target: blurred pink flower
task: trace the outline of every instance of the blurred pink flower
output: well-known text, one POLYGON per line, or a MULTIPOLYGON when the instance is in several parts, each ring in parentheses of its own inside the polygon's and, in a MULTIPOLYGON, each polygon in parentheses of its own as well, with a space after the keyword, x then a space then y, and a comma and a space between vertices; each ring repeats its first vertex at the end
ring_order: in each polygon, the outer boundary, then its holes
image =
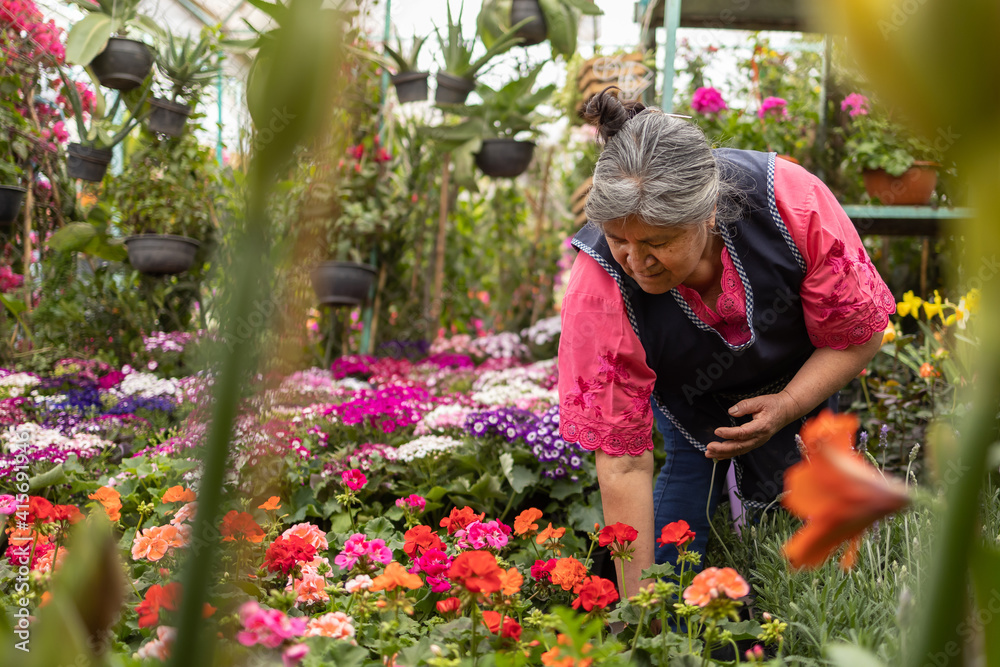
POLYGON ((867 97, 858 93, 851 93, 841 102, 841 110, 849 110, 849 116, 853 118, 859 115, 867 115, 869 112, 867 105, 868 101, 867 97))
POLYGON ((719 91, 713 87, 700 87, 694 91, 691 105, 693 110, 702 114, 715 114, 725 110, 728 108, 719 91))
POLYGON ((769 97, 764 100, 758 113, 759 118, 764 118, 769 115, 779 118, 785 118, 787 115, 787 100, 777 97, 769 97))

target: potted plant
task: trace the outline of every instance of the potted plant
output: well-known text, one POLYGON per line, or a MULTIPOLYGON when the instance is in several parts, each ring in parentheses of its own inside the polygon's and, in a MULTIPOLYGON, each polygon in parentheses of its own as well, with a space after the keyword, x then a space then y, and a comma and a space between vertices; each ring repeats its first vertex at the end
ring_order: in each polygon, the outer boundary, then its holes
POLYGON ((849 162, 861 169, 866 191, 870 197, 885 205, 929 205, 937 183, 937 169, 941 167, 944 153, 900 123, 893 120, 889 112, 859 93, 852 93, 843 100, 841 107, 849 116, 848 127, 843 132, 849 162))
POLYGON ((29 140, 22 134, 27 128, 27 123, 14 107, 10 100, 4 100, 0 105, 0 158, 0 226, 10 225, 16 220, 21 208, 26 191, 22 185, 24 173, 19 163, 26 157, 31 149, 29 140))
POLYGON ((544 63, 533 68, 523 77, 514 80, 495 90, 481 83, 477 91, 483 99, 480 115, 482 122, 483 138, 481 147, 475 157, 476 165, 487 175, 494 177, 514 177, 523 173, 531 162, 535 143, 525 138, 537 133, 536 127, 543 118, 537 111, 537 107, 548 99, 556 89, 554 84, 532 91, 544 63))
MULTIPOLYGON (((142 110, 151 88, 152 79, 148 77, 141 90, 128 92, 119 91, 112 106, 108 109, 104 95, 97 89, 92 110, 88 117, 84 115, 79 93, 72 83, 62 87, 73 109, 80 141, 68 146, 67 172, 70 177, 95 182, 102 181, 112 157, 111 149, 123 141, 144 118, 142 110), (115 121, 123 104, 125 111, 121 121, 115 121)), ((72 81, 60 67, 60 76, 65 83, 72 81)))
POLYGON ((514 34, 527 20, 515 25, 501 34, 487 49, 484 55, 473 61, 473 50, 478 39, 467 40, 462 36, 461 17, 464 6, 460 9, 457 22, 453 20, 449 3, 447 14, 448 27, 446 40, 435 26, 435 33, 440 44, 443 63, 442 68, 437 74, 436 102, 440 104, 464 104, 470 92, 475 89, 475 77, 493 58, 507 51, 522 40, 514 34))
POLYGON ((107 185, 107 197, 117 214, 117 230, 124 238, 129 261, 135 269, 147 275, 158 276, 177 274, 192 269, 199 257, 205 259, 207 247, 214 238, 216 228, 214 202, 218 195, 214 173, 217 168, 211 149, 200 145, 190 132, 176 139, 155 139, 125 158, 126 165, 120 176, 107 185))
POLYGON ((88 15, 73 24, 66 37, 66 60, 71 63, 89 67, 103 87, 126 91, 138 87, 146 78, 153 64, 153 53, 149 46, 139 41, 125 37, 129 26, 138 25, 151 34, 156 35, 162 32, 159 26, 147 17, 138 13, 139 0, 71 0, 88 15))
POLYGON ((401 41, 397 36, 396 49, 391 48, 385 44, 385 52, 396 67, 396 74, 392 76, 391 80, 395 87, 398 99, 402 103, 426 100, 428 95, 428 87, 427 80, 430 73, 418 71, 418 55, 427 38, 414 35, 409 50, 405 49, 401 41))
POLYGON ((173 34, 168 32, 166 42, 156 58, 157 69, 170 84, 164 96, 152 98, 149 103, 152 109, 149 115, 147 126, 151 131, 174 137, 179 136, 204 87, 218 75, 218 57, 216 36, 206 29, 197 42, 190 38, 176 39, 173 34))
POLYGON ((604 14, 592 0, 485 0, 478 18, 479 30, 485 45, 490 48, 493 41, 499 39, 510 26, 522 26, 516 30, 516 35, 522 39, 521 46, 535 45, 549 39, 554 55, 560 55, 568 59, 577 52, 576 46, 579 22, 582 15, 596 16, 604 14))

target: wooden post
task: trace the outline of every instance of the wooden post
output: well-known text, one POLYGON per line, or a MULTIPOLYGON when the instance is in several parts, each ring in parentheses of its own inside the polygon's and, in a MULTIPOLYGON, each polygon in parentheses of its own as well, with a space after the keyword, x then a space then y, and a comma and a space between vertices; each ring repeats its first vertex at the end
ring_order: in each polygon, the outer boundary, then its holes
POLYGON ((450 153, 445 153, 443 161, 443 170, 439 209, 439 221, 436 245, 436 251, 435 268, 432 299, 428 325, 428 339, 435 340, 443 307, 443 294, 445 249, 449 203, 450 153))

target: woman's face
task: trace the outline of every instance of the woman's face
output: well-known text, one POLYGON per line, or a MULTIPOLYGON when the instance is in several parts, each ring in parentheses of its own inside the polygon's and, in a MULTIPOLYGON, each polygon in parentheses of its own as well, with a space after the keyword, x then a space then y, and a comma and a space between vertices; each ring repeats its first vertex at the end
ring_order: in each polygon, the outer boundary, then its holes
POLYGON ((636 218, 627 218, 604 224, 606 238, 613 256, 629 276, 635 280, 643 291, 652 294, 662 294, 691 278, 702 261, 710 258, 712 236, 709 230, 714 221, 714 215, 712 220, 668 228, 649 225, 636 218))

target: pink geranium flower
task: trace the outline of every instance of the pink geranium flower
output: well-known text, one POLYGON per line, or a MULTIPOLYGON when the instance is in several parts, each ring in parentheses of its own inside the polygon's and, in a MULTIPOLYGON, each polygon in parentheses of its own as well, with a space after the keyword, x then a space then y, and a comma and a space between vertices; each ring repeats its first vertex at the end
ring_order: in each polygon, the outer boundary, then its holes
POLYGON ((841 104, 841 110, 849 110, 849 116, 853 118, 859 115, 865 115, 869 114, 867 97, 858 93, 851 93, 845 97, 841 104))
POLYGON ((282 533, 282 537, 288 537, 292 535, 296 535, 312 545, 319 551, 326 551, 329 547, 325 533, 315 525, 308 523, 299 523, 289 528, 282 533))
POLYGON ((240 608, 239 613, 244 629, 236 634, 236 638, 243 646, 253 646, 258 644, 271 648, 276 648, 287 640, 304 635, 308 625, 308 620, 303 617, 290 617, 279 610, 263 608, 255 601, 251 600, 243 604, 240 608))
POLYGON ((364 473, 358 469, 350 469, 341 473, 343 483, 352 491, 357 491, 362 488, 367 484, 367 479, 364 473))
POLYGON ((763 102, 758 112, 758 116, 763 119, 770 115, 777 118, 785 118, 787 115, 787 100, 777 97, 768 97, 763 102))
POLYGON ((713 87, 700 87, 694 91, 692 99, 691 106, 694 111, 703 114, 715 114, 725 110, 728 108, 719 91, 713 87))

